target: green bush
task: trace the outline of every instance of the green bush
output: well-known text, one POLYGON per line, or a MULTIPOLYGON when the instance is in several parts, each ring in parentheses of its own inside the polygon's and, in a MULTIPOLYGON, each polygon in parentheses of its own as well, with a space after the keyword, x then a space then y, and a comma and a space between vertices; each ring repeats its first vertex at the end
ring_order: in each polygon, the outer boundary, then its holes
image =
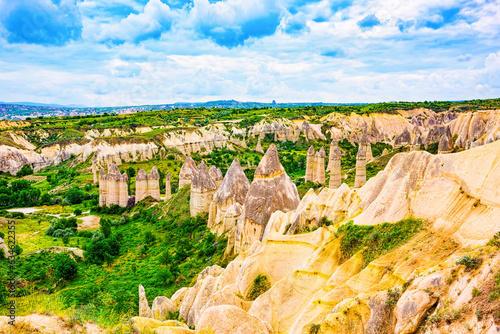
POLYGON ((259 274, 254 280, 250 289, 248 293, 247 298, 249 300, 254 300, 262 294, 264 293, 271 288, 271 286, 268 277, 264 274, 259 274))
POLYGON ((33 168, 28 164, 26 164, 22 166, 22 167, 16 174, 17 177, 22 177, 28 175, 32 175, 34 173, 33 168))
POLYGON ((58 279, 71 280, 76 277, 78 273, 78 269, 77 265, 74 260, 67 255, 63 254, 58 254, 55 258, 53 266, 54 266, 55 270, 54 274, 57 280, 58 279))
POLYGON ((422 229, 423 221, 410 218, 394 223, 385 223, 372 226, 370 225, 354 225, 351 221, 340 227, 337 232, 337 235, 342 237, 341 245, 342 259, 344 261, 350 258, 357 252, 363 249, 364 265, 366 265, 378 257, 388 252, 404 243, 412 237, 422 229))
POLYGON ((85 192, 77 187, 74 187, 69 189, 66 193, 66 198, 65 196, 66 201, 70 204, 78 204, 82 203, 86 196, 85 192))
POLYGON ((81 209, 77 209, 74 211, 74 215, 77 216, 81 215, 82 214, 82 210, 81 209))
POLYGON ((8 292, 3 283, 4 282, 0 283, 0 305, 4 305, 7 302, 8 292))
POLYGON ((17 243, 14 248, 14 254, 17 255, 21 255, 23 251, 23 250, 17 243))
POLYGON ((456 262, 457 265, 464 265, 465 267, 465 271, 471 271, 478 268, 481 265, 482 261, 479 257, 473 257, 468 255, 464 255, 457 261, 456 262))

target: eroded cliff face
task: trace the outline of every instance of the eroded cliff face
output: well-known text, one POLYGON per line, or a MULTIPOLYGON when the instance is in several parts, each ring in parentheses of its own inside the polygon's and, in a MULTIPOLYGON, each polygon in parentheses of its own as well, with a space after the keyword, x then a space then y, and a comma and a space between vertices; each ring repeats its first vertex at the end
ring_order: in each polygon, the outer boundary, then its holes
MULTIPOLYGON (((31 164, 36 170, 65 161, 73 155, 83 161, 94 155, 101 166, 106 166, 111 163, 119 165, 124 161, 142 161, 165 155, 166 149, 175 149, 186 155, 196 152, 208 155, 215 147, 233 149, 235 145, 246 147, 246 138, 251 137, 263 138, 268 134, 272 134, 275 141, 295 141, 302 137, 309 139, 326 139, 325 135, 329 134, 334 141, 346 138, 353 143, 361 141, 361 137, 366 136, 366 143, 387 142, 395 146, 410 145, 414 148, 440 141, 443 135, 448 135, 450 148, 465 149, 477 147, 500 139, 500 111, 479 111, 472 113, 458 113, 449 111, 437 114, 431 110, 417 109, 392 114, 348 115, 333 113, 322 118, 320 124, 313 124, 306 121, 295 121, 284 119, 264 120, 247 129, 234 127, 229 131, 224 124, 212 124, 201 128, 177 129, 166 125, 153 128, 142 127, 126 130, 115 128, 100 130, 94 129, 86 131, 82 140, 60 144, 53 144, 36 151, 34 146, 21 131, 9 131, 10 138, 6 145, 0 146, 0 170, 14 174, 25 164, 31 164), (162 130, 153 141, 140 136, 154 130, 162 130), (326 125, 326 133, 321 129, 326 125)), ((38 129, 36 133, 41 139, 47 137, 48 133, 38 129)), ((368 160, 370 160, 369 149, 367 145, 368 160)))
POLYGON ((171 300, 182 317, 198 331, 211 329, 218 333, 309 333, 312 327, 316 333, 426 333, 498 333, 500 300, 488 300, 490 294, 500 288, 494 281, 500 279, 500 251, 493 247, 470 247, 484 245, 500 228, 500 193, 497 185, 500 178, 500 141, 455 154, 434 155, 424 152, 401 153, 393 157, 386 169, 370 180, 361 189, 350 189, 345 183, 337 189, 324 188, 317 194, 311 189, 296 208, 287 212, 275 211, 268 220, 262 240, 255 241, 224 269, 217 266, 208 267, 199 275, 195 286, 178 290, 171 300), (337 229, 349 220, 361 225, 368 224, 393 223, 407 217, 425 218, 424 227, 406 242, 368 263, 363 249, 347 258, 342 251, 342 234, 337 229), (270 288, 253 300, 256 278, 264 276, 270 288), (295 234, 309 227, 316 227, 323 216, 334 222, 331 226, 321 227, 312 232, 295 234), (462 265, 457 261, 465 255, 477 259, 474 266, 462 265))

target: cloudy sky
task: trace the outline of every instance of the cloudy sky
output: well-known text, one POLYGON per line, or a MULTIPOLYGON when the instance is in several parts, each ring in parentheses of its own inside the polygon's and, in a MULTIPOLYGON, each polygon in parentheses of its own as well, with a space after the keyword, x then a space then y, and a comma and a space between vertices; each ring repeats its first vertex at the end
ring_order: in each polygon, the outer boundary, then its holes
POLYGON ((0 0, 0 101, 25 101, 93 106, 111 106, 233 99, 242 101, 283 102, 355 102, 449 100, 500 97, 500 2, 496 0, 274 0, 0 0))

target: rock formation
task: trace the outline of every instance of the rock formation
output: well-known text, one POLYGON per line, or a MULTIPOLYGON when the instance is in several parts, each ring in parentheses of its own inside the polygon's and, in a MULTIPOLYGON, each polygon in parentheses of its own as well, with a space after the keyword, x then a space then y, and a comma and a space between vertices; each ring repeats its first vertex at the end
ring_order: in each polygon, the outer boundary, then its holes
POLYGON ((447 135, 443 135, 440 140, 439 142, 438 149, 438 154, 442 154, 451 153, 452 149, 451 140, 447 135))
POLYGON ((116 164, 110 164, 108 168, 108 172, 107 176, 105 172, 101 167, 99 178, 99 205, 102 206, 118 205, 122 207, 126 207, 129 199, 128 188, 128 177, 126 173, 121 174, 116 164))
POLYGON ((138 202, 142 200, 148 196, 148 176, 144 169, 141 168, 138 172, 136 176, 136 193, 135 197, 137 203, 138 202))
POLYGON ((181 168, 179 174, 179 189, 181 189, 186 185, 191 184, 193 176, 197 171, 197 169, 195 161, 189 156, 187 156, 184 163, 181 168))
POLYGON ((160 191, 159 182, 160 176, 155 165, 153 167, 150 173, 148 174, 147 179, 147 195, 159 201, 160 201, 160 191))
POLYGON ((212 232, 220 235, 225 232, 230 230, 236 226, 237 219, 242 214, 245 201, 250 186, 249 182, 237 158, 235 159, 228 170, 220 186, 214 196, 214 199, 210 206, 208 225, 212 232))
POLYGON ((306 164, 305 182, 309 181, 314 182, 315 164, 316 160, 315 159, 315 150, 313 146, 311 145, 307 153, 306 164))
POLYGON ((393 147, 396 148, 407 145, 410 145, 411 143, 411 135, 408 129, 409 128, 405 128, 403 132, 395 138, 395 139, 393 147))
POLYGON ((259 136, 258 140, 257 145, 255 149, 255 151, 260 153, 264 153, 263 149, 261 145, 261 141, 259 136))
POLYGON ((165 192, 165 201, 168 201, 171 197, 171 174, 172 173, 168 172, 165 179, 166 179, 165 192))
POLYGON ((211 177, 215 182, 217 186, 217 188, 220 186, 223 180, 223 175, 220 169, 214 166, 211 166, 209 170, 209 174, 211 177))
POLYGON ((273 212, 277 210, 287 212, 296 208, 300 200, 297 188, 285 171, 279 160, 276 147, 273 143, 267 151, 258 166, 255 172, 254 179, 249 189, 245 202, 245 213, 241 228, 237 233, 236 247, 241 250, 247 248, 255 242, 261 240, 270 217, 273 212))
POLYGON ((364 146, 360 144, 359 146, 357 155, 356 160, 356 168, 355 183, 354 185, 356 188, 361 187, 366 183, 366 154, 364 146))
POLYGON ((341 157, 342 155, 338 145, 334 145, 336 146, 331 146, 330 157, 329 166, 330 164, 330 173, 329 188, 331 189, 335 189, 341 186, 341 157))
POLYGON ((217 185, 215 180, 211 177, 204 162, 201 163, 197 170, 192 179, 190 201, 190 210, 191 216, 195 216, 199 213, 205 212, 209 212, 210 205, 213 199, 213 197, 217 189, 217 185))
POLYGON ((321 147, 321 149, 315 154, 314 173, 314 182, 317 183, 321 184, 325 184, 325 165, 324 160, 326 155, 323 147, 321 147))

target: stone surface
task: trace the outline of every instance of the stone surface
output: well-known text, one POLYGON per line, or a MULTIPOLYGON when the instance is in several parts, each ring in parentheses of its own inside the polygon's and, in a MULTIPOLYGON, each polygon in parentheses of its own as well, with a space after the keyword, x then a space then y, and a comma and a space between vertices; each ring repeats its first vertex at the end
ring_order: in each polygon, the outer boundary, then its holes
POLYGON ((154 299, 151 310, 153 318, 162 321, 166 320, 171 312, 173 312, 177 309, 175 303, 168 298, 166 297, 159 296, 154 299))
POLYGON ((238 307, 227 305, 209 307, 203 314, 196 326, 196 331, 212 329, 215 334, 247 334, 251 333, 256 334, 268 334, 273 333, 272 327, 255 317, 250 315, 246 312, 238 307))
POLYGON ((108 167, 108 172, 107 176, 103 168, 102 167, 99 176, 99 206, 105 206, 118 205, 122 207, 126 207, 129 199, 128 188, 128 177, 124 172, 123 176, 119 171, 117 166, 115 163, 111 163, 108 167))
POLYGON ((165 178, 165 183, 166 181, 165 188, 165 201, 168 201, 171 197, 171 174, 172 173, 168 172, 165 178))
POLYGON ((204 162, 202 162, 194 175, 192 179, 190 201, 190 210, 191 216, 195 216, 200 213, 205 212, 209 212, 209 208, 212 201, 215 193, 217 189, 217 185, 208 172, 208 171, 204 162))
POLYGON ((191 184, 192 179, 197 170, 197 167, 195 161, 190 157, 192 156, 187 156, 184 163, 181 168, 181 169, 179 173, 179 189, 182 189, 185 185, 190 184, 191 184))
POLYGON ((138 172, 136 176, 136 193, 135 198, 137 203, 138 202, 142 200, 148 196, 148 178, 147 174, 145 170, 141 168, 138 172))
POLYGON ((366 154, 364 145, 360 144, 359 147, 356 159, 356 171, 355 182, 354 187, 359 188, 357 187, 362 187, 366 182, 366 154))
POLYGON ((160 189, 159 182, 160 176, 155 165, 152 169, 150 172, 147 177, 147 185, 148 187, 147 192, 148 196, 149 196, 159 201, 160 201, 160 189))
POLYGON ((287 212, 296 208, 300 201, 297 189, 295 185, 286 173, 279 160, 276 146, 272 144, 259 164, 255 172, 254 180, 249 189, 245 202, 245 206, 244 225, 239 242, 240 248, 244 248, 252 244, 254 241, 261 240, 267 224, 272 213, 277 210, 287 212))
POLYGON ((145 290, 144 288, 140 283, 139 288, 139 316, 142 317, 149 318, 152 316, 152 312, 147 300, 145 290))
POLYGON ((330 147, 331 151, 330 152, 330 159, 329 163, 330 169, 330 174, 329 187, 330 189, 334 189, 339 188, 342 182, 341 177, 341 157, 342 155, 338 145, 335 145, 330 147))

